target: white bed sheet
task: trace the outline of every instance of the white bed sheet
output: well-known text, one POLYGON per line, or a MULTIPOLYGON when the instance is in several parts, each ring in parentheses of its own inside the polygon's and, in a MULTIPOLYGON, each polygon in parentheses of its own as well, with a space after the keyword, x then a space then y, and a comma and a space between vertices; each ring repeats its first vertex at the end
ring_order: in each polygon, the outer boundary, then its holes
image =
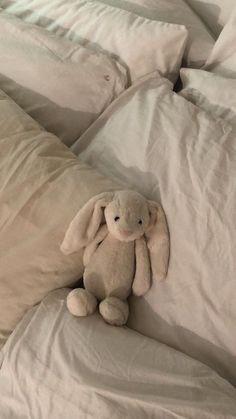
POLYGON ((236 417, 236 390, 212 370, 200 363, 176 351, 126 328, 118 328, 106 325, 98 314, 82 319, 72 317, 66 309, 65 300, 68 290, 64 289, 51 293, 40 305, 29 312, 10 338, 3 351, 2 367, 0 371, 1 419, 96 419, 145 419, 167 419, 171 418, 202 419, 228 419, 236 417))

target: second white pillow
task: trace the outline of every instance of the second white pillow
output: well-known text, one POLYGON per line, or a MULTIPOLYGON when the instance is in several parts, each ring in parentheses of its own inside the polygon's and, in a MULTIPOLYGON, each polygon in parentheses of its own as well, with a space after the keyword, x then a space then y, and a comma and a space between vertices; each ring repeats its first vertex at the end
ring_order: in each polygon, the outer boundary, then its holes
POLYGON ((115 60, 97 51, 58 37, 44 29, 28 24, 13 16, 0 12, 0 88, 6 92, 21 107, 48 131, 57 135, 63 142, 69 146, 81 135, 98 116, 125 88, 127 83, 126 70, 115 60))
POLYGON ((177 79, 188 36, 188 32, 184 25, 173 24, 144 18, 133 13, 95 1, 75 0, 70 8, 66 2, 59 0, 42 0, 38 1, 20 0, 13 3, 7 10, 18 15, 22 18, 63 36, 77 42, 83 43, 115 57, 127 68, 131 83, 143 76, 156 70, 163 76, 173 81, 177 79))

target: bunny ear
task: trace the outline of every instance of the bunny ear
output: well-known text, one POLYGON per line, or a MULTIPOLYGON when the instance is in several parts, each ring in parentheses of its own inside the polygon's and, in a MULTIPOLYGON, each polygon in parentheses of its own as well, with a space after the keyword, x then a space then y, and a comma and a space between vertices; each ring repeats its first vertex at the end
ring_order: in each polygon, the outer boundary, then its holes
POLYGON ((169 258, 170 248, 169 235, 167 223, 164 211, 160 204, 149 200, 149 208, 151 216, 150 226, 147 232, 146 231, 147 246, 149 250, 150 259, 153 277, 155 279, 161 280, 166 278, 168 269, 169 258))
POLYGON ((103 215, 103 208, 107 206, 108 203, 112 201, 114 194, 113 192, 107 192, 98 195, 90 199, 78 212, 74 218, 71 222, 67 230, 63 241, 60 248, 64 254, 70 254, 75 252, 84 247, 93 239, 97 232, 99 228, 102 221, 103 215))

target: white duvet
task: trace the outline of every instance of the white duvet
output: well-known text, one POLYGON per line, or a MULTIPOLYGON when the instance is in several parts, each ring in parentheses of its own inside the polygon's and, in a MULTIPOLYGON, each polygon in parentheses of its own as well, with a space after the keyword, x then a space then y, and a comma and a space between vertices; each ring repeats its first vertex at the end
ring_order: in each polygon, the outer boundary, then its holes
POLYGON ((106 325, 98 314, 84 319, 73 318, 66 309, 65 300, 68 290, 64 289, 52 293, 37 307, 28 313, 6 344, 2 356, 2 367, 0 371, 0 383, 1 419, 112 419, 184 419, 228 419, 236 417, 236 390, 212 370, 200 363, 176 351, 126 328, 117 328, 106 325))

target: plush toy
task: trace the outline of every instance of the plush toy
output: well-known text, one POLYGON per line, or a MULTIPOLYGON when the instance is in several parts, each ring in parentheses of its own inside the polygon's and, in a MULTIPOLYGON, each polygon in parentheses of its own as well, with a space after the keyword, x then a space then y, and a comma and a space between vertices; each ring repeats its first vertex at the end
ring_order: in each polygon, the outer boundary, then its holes
POLYGON ((129 311, 127 299, 131 292, 136 296, 143 296, 149 289, 151 285, 151 276, 155 279, 162 279, 166 277, 169 255, 169 235, 165 215, 161 206, 155 202, 146 200, 143 196, 136 192, 125 190, 121 191, 103 193, 90 199, 79 211, 70 224, 60 249, 65 254, 70 254, 84 247, 84 288, 75 289, 68 294, 67 301, 67 307, 74 316, 86 316, 94 313, 99 300, 99 311, 106 322, 112 325, 123 325, 127 322, 129 311))

